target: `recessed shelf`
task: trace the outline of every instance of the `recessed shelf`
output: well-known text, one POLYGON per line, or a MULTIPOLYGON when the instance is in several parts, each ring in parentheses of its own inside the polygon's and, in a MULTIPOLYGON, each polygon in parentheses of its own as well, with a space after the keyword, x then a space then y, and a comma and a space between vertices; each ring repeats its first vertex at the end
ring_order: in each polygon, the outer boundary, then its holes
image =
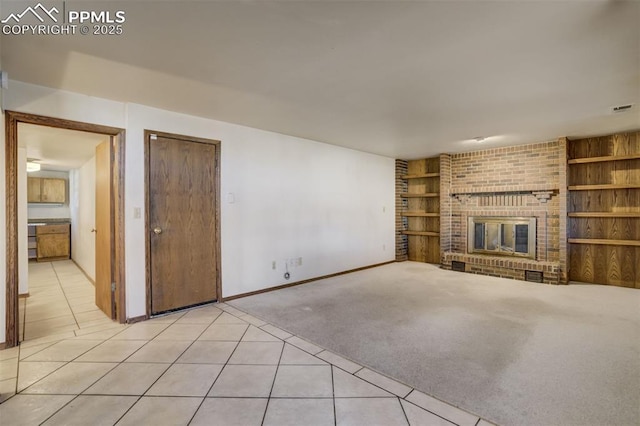
POLYGON ((402 231, 402 234, 406 235, 415 236, 433 236, 437 237, 440 235, 439 232, 423 231, 402 231))
POLYGON ((629 189, 640 188, 640 184, 592 184, 588 185, 573 185, 568 187, 569 190, 579 191, 592 190, 620 189, 629 189))
POLYGON ((571 212, 567 214, 569 217, 582 218, 594 218, 598 217, 603 218, 613 218, 617 217, 626 218, 640 218, 640 212, 571 212))
POLYGON ((413 179, 426 178, 439 177, 440 173, 435 172, 437 173, 414 174, 410 175, 404 175, 400 177, 403 179, 413 179))
POLYGON ((417 211, 407 211, 401 213, 401 216, 408 217, 439 217, 440 213, 421 212, 417 211))
POLYGON ((640 241, 636 240, 628 240, 606 239, 601 239, 579 238, 569 238, 567 242, 574 244, 589 244, 600 245, 623 246, 633 246, 640 247, 640 241))
POLYGON ((401 198, 422 198, 439 197, 439 193, 402 193, 400 194, 401 198))
POLYGON ((621 156, 610 156, 592 157, 588 157, 572 159, 568 160, 568 164, 574 164, 593 163, 597 162, 618 161, 636 159, 640 159, 640 153, 636 154, 633 154, 621 156))

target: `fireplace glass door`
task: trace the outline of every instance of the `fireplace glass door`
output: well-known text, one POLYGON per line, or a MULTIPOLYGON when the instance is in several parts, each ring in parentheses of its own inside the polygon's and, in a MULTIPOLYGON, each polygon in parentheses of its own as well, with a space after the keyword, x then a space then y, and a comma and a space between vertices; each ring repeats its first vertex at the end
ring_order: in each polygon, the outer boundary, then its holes
POLYGON ((536 222, 535 218, 490 217, 471 217, 469 220, 468 251, 471 253, 480 253, 519 256, 525 257, 535 258, 535 242, 536 222))

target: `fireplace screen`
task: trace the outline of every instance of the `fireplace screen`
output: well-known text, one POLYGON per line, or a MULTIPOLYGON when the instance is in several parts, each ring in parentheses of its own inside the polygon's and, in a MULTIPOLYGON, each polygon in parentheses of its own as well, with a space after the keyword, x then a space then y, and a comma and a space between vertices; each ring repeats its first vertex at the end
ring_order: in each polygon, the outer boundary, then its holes
POLYGON ((493 254, 525 257, 535 259, 536 223, 536 218, 510 217, 469 217, 468 236, 468 253, 476 253, 493 254))

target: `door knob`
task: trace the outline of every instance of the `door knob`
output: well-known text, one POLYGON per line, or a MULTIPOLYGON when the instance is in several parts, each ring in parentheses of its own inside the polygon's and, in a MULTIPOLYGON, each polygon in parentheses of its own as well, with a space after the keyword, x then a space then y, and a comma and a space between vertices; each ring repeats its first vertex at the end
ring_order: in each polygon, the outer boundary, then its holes
POLYGON ((92 229, 91 230, 92 233, 97 233, 97 229, 94 228, 92 229))
POLYGON ((158 227, 155 227, 153 230, 153 232, 157 235, 162 233, 162 229, 158 227))

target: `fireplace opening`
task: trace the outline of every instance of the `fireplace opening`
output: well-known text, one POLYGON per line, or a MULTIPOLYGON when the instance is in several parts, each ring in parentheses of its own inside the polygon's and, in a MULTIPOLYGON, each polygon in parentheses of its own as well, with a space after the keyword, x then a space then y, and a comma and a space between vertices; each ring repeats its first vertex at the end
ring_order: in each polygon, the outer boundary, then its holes
POLYGON ((536 217, 469 217, 468 222, 468 253, 480 253, 497 255, 527 257, 535 260, 536 224, 536 217))

